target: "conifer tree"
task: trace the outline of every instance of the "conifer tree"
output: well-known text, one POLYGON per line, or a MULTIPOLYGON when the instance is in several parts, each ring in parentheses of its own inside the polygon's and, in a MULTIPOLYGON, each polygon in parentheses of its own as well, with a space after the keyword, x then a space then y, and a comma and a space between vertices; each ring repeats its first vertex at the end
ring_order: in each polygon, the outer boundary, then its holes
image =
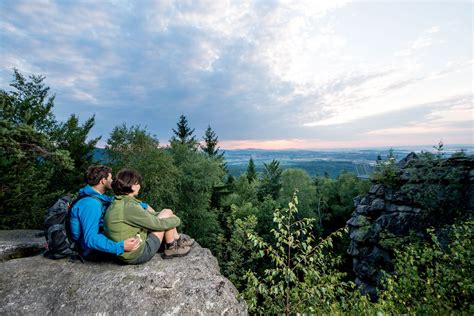
POLYGON ((174 144, 172 143, 177 143, 188 146, 189 148, 196 149, 196 147, 198 143, 194 135, 193 136, 194 130, 195 129, 191 129, 188 125, 188 122, 185 116, 181 115, 178 123, 177 124, 177 129, 172 129, 174 134, 171 139, 170 142, 172 146, 174 144))
POLYGON ((249 162, 247 169, 246 175, 247 175, 248 182, 251 183, 255 180, 257 179, 257 174, 255 164, 251 156, 249 162))
POLYGON ((221 158, 223 155, 223 153, 219 153, 218 141, 218 137, 214 131, 212 129, 210 125, 208 125, 203 138, 204 142, 205 142, 204 145, 201 145, 201 149, 210 157, 217 157, 221 158))
POLYGON ((273 199, 277 200, 279 196, 282 185, 281 178, 282 170, 280 167, 280 162, 276 160, 272 160, 269 164, 264 163, 263 177, 260 185, 259 192, 259 197, 261 201, 265 196, 270 195, 273 199))

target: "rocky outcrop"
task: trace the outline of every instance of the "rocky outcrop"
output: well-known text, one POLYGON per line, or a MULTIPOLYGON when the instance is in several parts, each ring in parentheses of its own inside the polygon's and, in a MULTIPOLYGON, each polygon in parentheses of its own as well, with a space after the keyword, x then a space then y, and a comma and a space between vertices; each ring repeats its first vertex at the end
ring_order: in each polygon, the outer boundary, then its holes
POLYGON ((474 158, 459 158, 443 160, 442 167, 427 172, 440 172, 429 176, 427 181, 422 181, 423 177, 413 177, 413 172, 420 168, 424 168, 416 155, 412 153, 398 163, 396 177, 398 184, 392 185, 377 183, 373 183, 367 195, 357 197, 354 201, 355 210, 348 223, 351 242, 347 252, 353 259, 353 270, 356 276, 356 282, 364 293, 369 294, 372 298, 376 298, 376 292, 381 276, 381 270, 391 271, 392 263, 394 245, 400 244, 402 239, 411 233, 422 237, 426 227, 447 224, 461 214, 472 214, 474 203, 474 158), (428 201, 425 205, 439 205, 444 214, 436 213, 436 207, 429 208, 413 198, 420 192, 430 185, 438 190, 427 195, 435 201, 428 201), (437 181, 436 185, 429 183, 431 178, 437 181), (457 213, 447 214, 448 211, 461 210, 457 213), (443 189, 448 188, 452 190, 448 192, 443 189))
POLYGON ((46 243, 43 232, 38 230, 0 230, 0 262, 6 261, 11 259, 38 255, 46 250, 46 243))
MULTIPOLYGON (((196 245, 187 257, 164 260, 158 254, 148 263, 137 266, 124 266, 113 262, 91 263, 71 262, 67 259, 51 260, 39 255, 0 262, 0 314, 53 314, 57 315, 70 314, 99 314, 141 315, 145 314, 178 315, 186 314, 201 315, 213 314, 230 315, 246 314, 246 304, 237 299, 237 291, 231 283, 220 274, 217 260, 212 255, 209 250, 196 245)), ((6 245, 15 243, 15 235, 9 241, 4 230, 1 234, 0 250, 6 245)))

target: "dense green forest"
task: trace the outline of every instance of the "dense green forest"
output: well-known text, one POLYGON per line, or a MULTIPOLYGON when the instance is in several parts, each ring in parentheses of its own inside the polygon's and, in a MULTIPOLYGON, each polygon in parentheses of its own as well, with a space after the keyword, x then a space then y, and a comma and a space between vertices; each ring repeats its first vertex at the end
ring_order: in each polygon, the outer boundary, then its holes
MULTIPOLYGON (((278 160, 269 161, 259 173, 250 158, 246 172, 237 177, 230 175, 218 143, 218 137, 209 125, 201 139, 196 135, 183 114, 170 134, 170 145, 165 147, 143 127, 123 123, 112 130, 106 141, 106 153, 109 165, 116 171, 123 167, 136 168, 144 177, 140 198, 156 208, 172 208, 182 220, 181 230, 192 236, 204 247, 209 248, 219 261, 222 273, 232 281, 248 304, 250 313, 312 313, 323 314, 346 313, 350 314, 453 313, 473 314, 472 249, 473 222, 469 219, 452 223, 447 228, 441 245, 438 235, 429 232, 431 239, 396 246, 393 273, 387 274, 383 281, 384 289, 376 302, 359 293, 353 281, 350 258, 345 254, 349 243, 346 224, 354 209, 354 198, 369 191, 370 181, 358 179, 353 173, 342 173, 334 179, 322 176, 311 177, 302 169, 282 169, 278 160)), ((82 125, 73 113, 66 122, 58 122, 53 113, 55 95, 49 91, 42 76, 25 77, 15 69, 10 91, 0 91, 0 143, 1 188, 0 229, 31 228, 41 229, 45 210, 59 196, 65 193, 75 193, 83 184, 82 178, 87 166, 94 164, 93 151, 100 138, 92 139, 88 136, 95 123, 94 117, 87 118, 82 125)), ((389 153, 387 158, 381 162, 374 180, 389 183, 395 180, 389 153)), ((443 157, 426 154, 426 159, 432 161, 443 157)))

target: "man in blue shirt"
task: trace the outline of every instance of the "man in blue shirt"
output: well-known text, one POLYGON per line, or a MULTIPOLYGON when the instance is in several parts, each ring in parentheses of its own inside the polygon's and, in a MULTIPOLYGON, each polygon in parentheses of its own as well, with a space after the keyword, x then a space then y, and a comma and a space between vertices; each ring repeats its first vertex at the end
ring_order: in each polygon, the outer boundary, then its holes
MULTIPOLYGON (((73 239, 79 243, 81 251, 81 255, 87 259, 93 259, 102 257, 105 253, 120 255, 126 252, 135 250, 139 247, 140 243, 138 238, 131 238, 118 242, 114 242, 101 233, 103 229, 103 219, 106 209, 112 200, 112 197, 105 195, 106 189, 111 189, 112 179, 112 168, 100 165, 89 167, 86 174, 86 179, 87 185, 79 191, 79 195, 87 195, 87 197, 81 199, 73 205, 70 215, 70 231, 73 239)), ((140 204, 145 210, 150 207, 145 203, 140 204)))

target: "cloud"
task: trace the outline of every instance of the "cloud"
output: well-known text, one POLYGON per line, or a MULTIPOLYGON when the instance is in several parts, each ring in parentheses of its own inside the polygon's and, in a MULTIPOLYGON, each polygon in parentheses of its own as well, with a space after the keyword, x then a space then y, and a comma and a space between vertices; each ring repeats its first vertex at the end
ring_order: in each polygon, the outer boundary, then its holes
POLYGON ((373 131, 368 132, 367 135, 382 135, 386 136, 401 135, 408 135, 412 136, 420 134, 435 134, 457 132, 468 133, 473 130, 469 127, 465 127, 445 126, 441 127, 438 125, 433 126, 429 124, 422 124, 415 126, 403 126, 396 128, 390 128, 373 131))
MULTIPOLYGON (((87 118, 95 113, 97 124, 93 133, 107 134, 114 126, 123 122, 145 125, 161 139, 168 139, 180 114, 185 114, 198 134, 211 123, 221 138, 229 141, 246 140, 278 141, 282 144, 303 146, 304 141, 336 141, 335 137, 350 139, 354 135, 344 135, 344 129, 362 134, 370 129, 367 125, 363 129, 356 124, 378 115, 416 108, 420 104, 428 104, 467 92, 469 80, 472 76, 472 60, 468 61, 453 49, 465 42, 443 37, 447 27, 442 19, 430 19, 424 26, 436 25, 412 34, 415 23, 399 30, 406 44, 401 44, 389 36, 378 42, 373 40, 365 30, 359 38, 353 31, 366 22, 369 30, 386 28, 384 13, 373 9, 380 20, 357 15, 357 9, 364 9, 365 5, 343 1, 250 1, 101 1, 97 2, 43 1, 7 1, 2 2, 0 13, 1 48, 0 85, 5 88, 13 66, 28 74, 43 74, 56 95, 56 112, 61 119, 73 112, 87 118), (451 46, 441 53, 428 48, 445 40, 451 46), (409 54, 392 54, 401 47, 408 50, 409 54), (434 61, 424 56, 442 58, 434 61)), ((450 117, 439 109, 428 118, 435 124, 442 124, 440 117, 450 117)))
POLYGON ((469 122, 474 123, 474 105, 472 101, 472 95, 468 101, 464 104, 459 105, 455 105, 450 108, 444 109, 437 109, 432 112, 427 118, 430 122, 435 124, 444 123, 448 123, 469 122))
POLYGON ((72 96, 73 97, 78 100, 83 101, 90 103, 97 104, 98 102, 98 100, 92 95, 86 92, 78 90, 74 90, 72 96))
POLYGON ((429 111, 422 117, 415 117, 399 126, 372 130, 365 133, 367 135, 393 136, 400 135, 410 135, 414 137, 421 134, 425 134, 446 135, 456 133, 464 134, 472 137, 472 133, 474 125, 474 118, 473 95, 465 95, 428 104, 418 105, 418 107, 425 107, 429 111))
POLYGON ((302 119, 305 127, 328 126, 352 122, 362 118, 385 112, 389 112, 397 109, 414 107, 421 103, 433 103, 437 100, 450 99, 455 92, 465 93, 470 91, 469 84, 472 61, 450 63, 436 72, 424 70, 421 64, 409 62, 401 63, 396 66, 389 66, 376 72, 361 73, 351 76, 337 80, 340 84, 322 86, 326 87, 336 86, 338 89, 320 89, 320 108, 328 110, 323 116, 316 117, 306 116, 306 120, 302 119), (460 82, 455 89, 446 89, 447 79, 460 82), (409 96, 412 102, 407 102, 409 96))
POLYGON ((428 29, 422 32, 422 34, 416 39, 407 45, 408 47, 404 49, 398 51, 394 53, 395 56, 408 57, 413 55, 418 50, 432 46, 434 39, 434 35, 440 31, 440 26, 433 26, 428 29))

